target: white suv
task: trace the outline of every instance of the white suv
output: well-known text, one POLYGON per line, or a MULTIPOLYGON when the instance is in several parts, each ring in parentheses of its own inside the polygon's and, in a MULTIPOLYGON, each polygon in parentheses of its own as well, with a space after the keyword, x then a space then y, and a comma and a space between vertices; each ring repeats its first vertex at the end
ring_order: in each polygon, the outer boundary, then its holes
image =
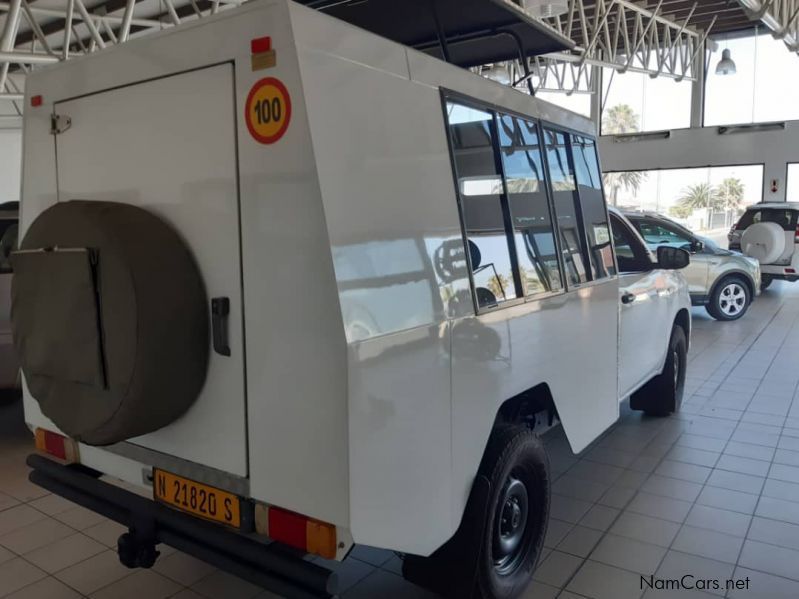
POLYGON ((761 289, 766 289, 772 281, 778 279, 793 282, 799 280, 799 252, 795 252, 799 239, 799 202, 783 202, 779 203, 760 203, 749 206, 728 234, 729 249, 739 251, 758 260, 761 267, 761 289))
MULTIPOLYGON (((620 402, 630 396, 633 407, 658 416, 679 409, 691 321, 683 249, 660 247, 656 260, 624 218, 606 207, 592 121, 287 0, 267 0, 102 52, 31 73, 25 91, 44 97, 43 105, 25 110, 22 242, 14 260, 14 328, 25 380, 25 417, 45 455, 30 456, 31 481, 121 522, 129 530, 117 544, 122 563, 132 567, 152 566, 157 543, 166 543, 285 596, 331 597, 335 580, 323 561, 301 559, 307 553, 341 561, 356 543, 402 552, 404 575, 453 596, 507 599, 521 595, 542 552, 549 514, 551 475, 540 433, 559 420, 574 452, 583 451, 618 419, 620 402), (145 44, 158 44, 159 61, 137 59, 145 44), (74 469, 55 462, 54 455, 82 466, 74 469), (107 482, 121 478, 139 493, 107 482), (252 53, 269 46, 270 62, 252 53), (52 121, 73 125, 51 134, 52 121)), ((344 16, 374 3, 345 3, 344 16)))

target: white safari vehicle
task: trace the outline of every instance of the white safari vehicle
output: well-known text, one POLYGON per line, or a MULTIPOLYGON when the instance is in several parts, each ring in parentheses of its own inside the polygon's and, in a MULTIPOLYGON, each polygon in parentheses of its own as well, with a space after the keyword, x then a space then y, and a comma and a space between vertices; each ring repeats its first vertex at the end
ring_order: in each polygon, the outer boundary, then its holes
MULTIPOLYGON (((12 326, 24 376, 25 415, 41 453, 29 457, 32 481, 130 528, 119 540, 119 558, 130 567, 151 567, 163 542, 287 597, 327 597, 336 593, 336 578, 322 561, 302 559, 307 553, 342 561, 356 542, 400 552, 407 578, 456 597, 516 597, 529 581, 542 546, 550 508, 548 461, 536 431, 559 419, 574 452, 581 452, 619 417, 619 400, 633 394, 633 407, 667 415, 680 406, 691 306, 680 269, 689 260, 683 249, 661 248, 656 262, 622 216, 606 211, 592 125, 587 120, 316 10, 284 0, 265 0, 32 74, 27 81, 20 250, 13 254, 12 326)), ((519 40, 535 30, 509 2, 470 0, 461 17, 507 15, 519 40)))

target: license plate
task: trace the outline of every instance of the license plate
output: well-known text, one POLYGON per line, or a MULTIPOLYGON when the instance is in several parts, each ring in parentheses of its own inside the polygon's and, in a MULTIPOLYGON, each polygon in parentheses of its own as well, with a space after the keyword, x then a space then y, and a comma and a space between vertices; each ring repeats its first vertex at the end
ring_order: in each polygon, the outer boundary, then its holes
POLYGON ((236 495, 157 469, 153 469, 154 496, 155 500, 187 513, 209 520, 238 528, 240 527, 240 500, 236 495))

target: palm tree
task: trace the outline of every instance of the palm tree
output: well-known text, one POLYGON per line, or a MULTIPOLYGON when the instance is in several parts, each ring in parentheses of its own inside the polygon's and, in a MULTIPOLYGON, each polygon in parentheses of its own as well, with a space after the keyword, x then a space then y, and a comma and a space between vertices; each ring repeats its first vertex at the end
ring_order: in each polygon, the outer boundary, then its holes
POLYGON ((615 135, 627 133, 633 133, 639 131, 639 117, 631 106, 624 104, 620 104, 612 107, 603 115, 602 124, 602 134, 607 135, 615 135))
POLYGON ((678 200, 678 204, 692 209, 713 208, 717 202, 716 192, 712 185, 708 183, 699 183, 684 188, 678 200))
POLYGON ((702 209, 706 209, 709 223, 710 213, 718 209, 719 203, 717 192, 711 184, 707 183, 699 183, 684 188, 678 200, 677 209, 686 214, 689 214, 695 210, 702 209))
POLYGON ((740 210, 741 205, 745 191, 743 184, 740 179, 733 177, 728 177, 720 183, 716 190, 716 194, 725 211, 736 211, 740 210))
MULTIPOLYGON (((627 133, 633 133, 639 131, 639 117, 632 107, 626 104, 618 104, 607 110, 602 119, 602 133, 606 135, 615 135, 627 133)), ((647 173, 634 171, 609 173, 604 176, 605 185, 610 191, 611 205, 617 205, 619 191, 623 189, 630 191, 635 195, 639 190, 642 183, 647 178, 647 173)))
POLYGON ((610 200, 612 205, 616 206, 618 202, 618 195, 621 189, 630 190, 634 196, 639 190, 642 183, 646 180, 648 173, 641 171, 626 171, 622 172, 607 173, 603 176, 605 187, 610 190, 610 200))
POLYGON ((506 299, 510 284, 506 276, 500 273, 498 273, 490 278, 486 285, 487 287, 499 301, 503 301, 506 299))

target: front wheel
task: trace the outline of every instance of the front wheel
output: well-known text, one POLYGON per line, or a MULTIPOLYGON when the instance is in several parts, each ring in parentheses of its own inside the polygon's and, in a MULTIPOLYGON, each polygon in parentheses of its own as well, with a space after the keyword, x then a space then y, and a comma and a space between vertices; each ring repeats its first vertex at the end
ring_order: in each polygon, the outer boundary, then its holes
POLYGON ((708 313, 717 320, 726 321, 737 320, 745 314, 751 302, 751 296, 748 284, 738 276, 729 276, 721 280, 716 286, 706 307, 708 313))
POLYGON ((476 596, 482 599, 511 599, 519 596, 530 582, 542 549, 549 515, 550 497, 550 483, 548 458, 541 439, 525 426, 515 425, 498 428, 493 434, 481 465, 481 472, 492 483, 488 507, 488 517, 479 551, 476 596))
POLYGON ((687 360, 687 340, 685 332, 681 326, 675 324, 672 330, 667 353, 666 361, 662 372, 653 378, 631 396, 630 401, 630 408, 636 410, 643 410, 646 415, 658 417, 666 416, 680 409, 683 398, 687 360))

